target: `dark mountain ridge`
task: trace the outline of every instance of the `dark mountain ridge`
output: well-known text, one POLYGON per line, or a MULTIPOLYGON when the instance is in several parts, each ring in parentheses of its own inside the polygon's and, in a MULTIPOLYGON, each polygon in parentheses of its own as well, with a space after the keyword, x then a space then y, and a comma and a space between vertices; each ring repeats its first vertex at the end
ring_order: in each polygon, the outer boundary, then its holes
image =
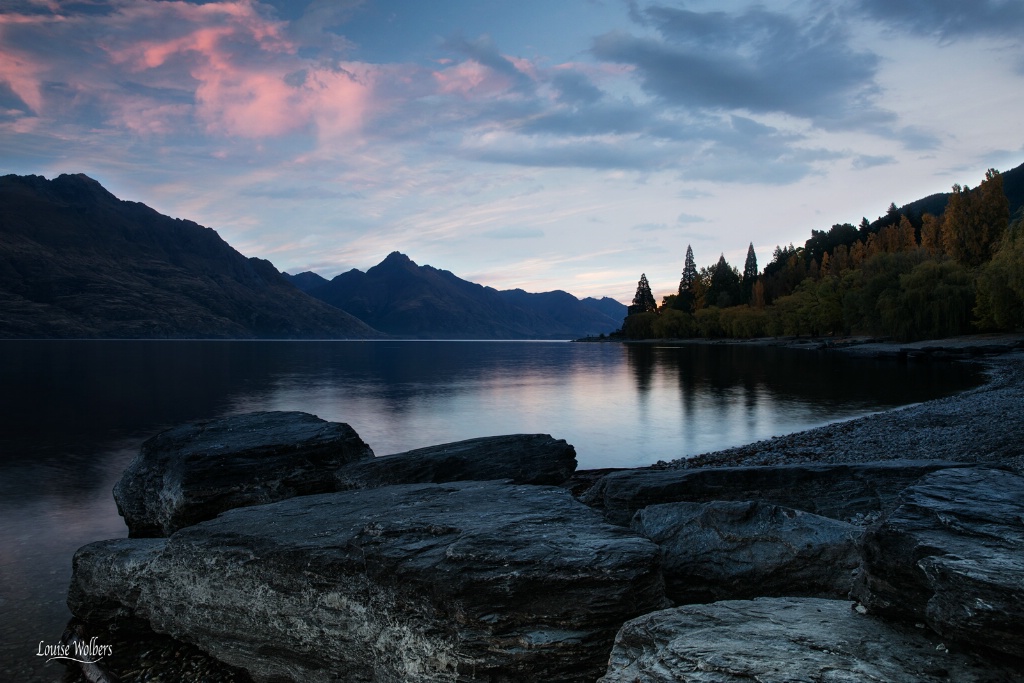
POLYGON ((167 217, 140 203, 119 200, 90 177, 78 173, 48 180, 40 176, 0 176, 0 337, 59 338, 336 338, 381 336, 364 323, 297 290, 268 261, 241 256, 213 230, 189 221, 167 217))
MULTIPOLYGON (((922 215, 928 213, 938 217, 944 212, 952 192, 940 192, 908 203, 900 207, 895 217, 890 215, 880 217, 871 223, 871 231, 876 232, 898 220, 900 215, 906 215, 915 225, 919 225, 922 215)), ((1008 200, 1010 216, 1015 216, 1024 209, 1024 163, 1016 168, 1000 173, 1003 184, 1003 190, 1008 200)))
MULTIPOLYGON (((308 290, 311 295, 349 312, 375 328, 392 335, 419 338, 525 339, 568 338, 610 332, 618 328, 625 313, 625 306, 608 298, 593 303, 582 301, 563 291, 529 293, 519 289, 501 291, 464 280, 447 271, 428 266, 420 266, 400 252, 393 252, 379 264, 364 272, 353 269, 308 290)), ((316 282, 310 272, 292 276, 293 280, 303 278, 303 284, 316 282)))

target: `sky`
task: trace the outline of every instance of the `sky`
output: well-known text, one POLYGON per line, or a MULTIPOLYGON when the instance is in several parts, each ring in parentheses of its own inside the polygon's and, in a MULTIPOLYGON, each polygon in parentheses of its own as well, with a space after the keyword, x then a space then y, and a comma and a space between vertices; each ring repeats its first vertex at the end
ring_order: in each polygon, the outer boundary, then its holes
POLYGON ((990 167, 1005 171, 1024 162, 1024 2, 1017 0, 816 0, 781 2, 634 0, 76 0, 0 0, 0 174, 86 173, 119 197, 213 228, 234 248, 293 274, 310 270, 329 278, 353 268, 367 270, 393 251, 495 289, 566 290, 577 296, 611 296, 629 304, 644 272, 657 298, 675 291, 689 244, 700 267, 724 257, 740 270, 751 242, 763 268, 777 245, 803 244, 812 230, 883 215, 887 209, 960 184, 976 186, 990 167))

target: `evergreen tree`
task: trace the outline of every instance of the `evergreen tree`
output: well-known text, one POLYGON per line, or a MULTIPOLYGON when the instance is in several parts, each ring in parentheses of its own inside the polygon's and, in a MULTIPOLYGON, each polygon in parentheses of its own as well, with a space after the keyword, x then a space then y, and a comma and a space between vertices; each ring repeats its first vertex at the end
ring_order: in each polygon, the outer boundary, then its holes
POLYGON ((743 281, 751 281, 757 277, 758 273, 757 261, 756 256, 752 242, 749 245, 743 273, 743 281))
POLYGON ((698 272, 691 246, 689 244, 686 251, 684 267, 679 286, 679 293, 681 294, 691 290, 698 276, 698 272))
POLYGON ((710 284, 706 299, 707 305, 723 308, 740 304, 741 289, 739 273, 727 263, 723 254, 716 265, 710 271, 710 284))
POLYGON ((741 284, 741 303, 751 303, 754 284, 758 276, 758 269, 756 256, 752 242, 749 244, 741 284))
POLYGON ((657 311, 657 305, 647 280, 645 273, 642 272, 632 304, 629 309, 629 315, 639 313, 657 311))

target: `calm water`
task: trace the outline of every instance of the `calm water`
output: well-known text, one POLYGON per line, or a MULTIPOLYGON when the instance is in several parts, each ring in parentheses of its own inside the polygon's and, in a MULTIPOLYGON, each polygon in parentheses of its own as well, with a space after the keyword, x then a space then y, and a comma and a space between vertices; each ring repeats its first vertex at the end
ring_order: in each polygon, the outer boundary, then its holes
POLYGON ((351 424, 378 455, 479 436, 512 433, 549 433, 576 446, 580 468, 642 465, 737 445, 884 408, 948 394, 978 382, 975 372, 956 364, 930 366, 850 359, 808 351, 704 345, 672 348, 550 342, 242 342, 0 341, 0 680, 56 681, 64 670, 35 656, 39 641, 56 642, 69 615, 64 602, 73 551, 92 540, 127 536, 109 491, 144 439, 176 423, 256 410, 301 410, 351 424))

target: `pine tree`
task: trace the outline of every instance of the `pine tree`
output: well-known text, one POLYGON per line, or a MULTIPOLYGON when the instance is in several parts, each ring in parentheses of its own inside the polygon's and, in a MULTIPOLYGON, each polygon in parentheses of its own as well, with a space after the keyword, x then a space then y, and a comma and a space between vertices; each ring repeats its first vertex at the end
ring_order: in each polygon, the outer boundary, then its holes
POLYGON ((736 305, 740 303, 741 290, 739 273, 727 263, 723 254, 716 265, 710 270, 709 287, 706 300, 707 304, 724 308, 736 305))
POLYGON ((743 278, 745 281, 752 280, 757 277, 758 273, 757 261, 756 256, 752 242, 749 245, 743 273, 743 278))
POLYGON ((698 272, 691 246, 688 244, 686 252, 684 266, 679 286, 678 294, 682 294, 691 290, 698 277, 698 272))
POLYGON ((640 313, 652 311, 656 311, 657 305, 647 280, 645 273, 642 273, 631 307, 629 309, 630 314, 640 313))

